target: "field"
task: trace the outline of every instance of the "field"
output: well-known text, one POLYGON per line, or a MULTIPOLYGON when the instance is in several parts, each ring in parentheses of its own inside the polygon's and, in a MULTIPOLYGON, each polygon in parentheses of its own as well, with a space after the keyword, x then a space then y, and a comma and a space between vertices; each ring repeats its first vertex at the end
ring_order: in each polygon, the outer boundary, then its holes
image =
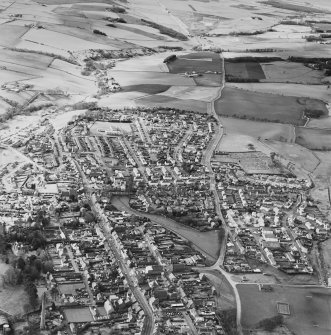
POLYGON ((285 83, 281 85, 278 83, 268 83, 264 82, 262 83, 227 83, 227 86, 254 92, 275 94, 287 96, 306 97, 317 99, 325 101, 331 101, 331 89, 326 85, 312 85, 285 83))
MULTIPOLYGON (((0 311, 13 315, 17 315, 25 312, 23 309, 24 304, 28 303, 28 298, 22 286, 15 287, 7 286, 3 287, 2 280, 0 280, 0 311)), ((9 266, 0 260, 0 278, 5 273, 9 266)))
POLYGON ((108 49, 117 50, 118 48, 105 43, 99 43, 87 41, 87 40, 66 34, 55 32, 56 31, 32 29, 24 35, 24 40, 30 41, 39 44, 45 45, 54 48, 75 51, 90 49, 108 49))
POLYGON ((266 150, 262 144, 254 137, 237 133, 226 133, 222 138, 217 148, 217 150, 227 152, 246 152, 254 150, 262 151, 262 152, 266 151, 266 150))
POLYGON ((201 101, 210 102, 216 97, 219 91, 219 87, 198 87, 176 86, 172 86, 166 91, 165 91, 159 95, 161 95, 171 97, 178 99, 189 100, 189 99, 201 101))
POLYGON ((110 131, 119 130, 119 129, 125 132, 131 132, 131 124, 129 123, 122 123, 106 122, 96 121, 90 129, 91 133, 94 135, 106 135, 105 132, 110 131), (100 131, 101 129, 101 133, 100 131))
POLYGON ((296 130, 296 143, 297 143, 311 150, 331 150, 331 130, 327 129, 321 129, 309 128, 297 127, 296 130))
POLYGON ((321 83, 323 76, 323 72, 311 69, 307 67, 300 63, 288 62, 282 62, 278 61, 278 62, 265 63, 261 63, 262 68, 266 79, 261 82, 272 82, 293 83, 314 84, 321 83))
POLYGON ((222 80, 222 75, 220 74, 212 74, 210 73, 206 74, 206 73, 201 76, 193 78, 196 85, 201 86, 214 87, 221 86, 222 80))
POLYGON ((273 95, 254 92, 250 92, 229 87, 225 87, 222 98, 216 101, 215 106, 216 111, 219 115, 249 119, 254 120, 268 121, 293 124, 298 125, 303 125, 305 122, 303 118, 303 113, 306 108, 326 110, 325 104, 320 101, 311 99, 299 99, 295 97, 273 95))
POLYGON ((11 107, 11 106, 0 98, 0 115, 5 113, 7 110, 7 109, 11 107))
POLYGON ((194 71, 199 73, 214 72, 221 72, 221 68, 222 64, 219 55, 209 52, 203 52, 199 53, 186 54, 179 56, 173 61, 172 61, 167 64, 170 73, 181 73, 190 72, 194 71))
POLYGON ((81 308, 68 308, 64 309, 64 314, 68 322, 75 322, 73 323, 82 322, 92 322, 93 320, 93 318, 89 308, 87 307, 83 307, 81 308))
POLYGON ((254 121, 222 117, 221 122, 225 128, 227 134, 241 134, 251 136, 255 138, 259 137, 263 140, 265 139, 272 140, 288 142, 294 141, 293 137, 294 133, 291 125, 274 123, 269 122, 267 123, 258 121, 254 121))
POLYGON ((147 72, 133 71, 122 71, 110 70, 109 73, 118 81, 121 86, 137 85, 144 84, 153 84, 175 86, 194 86, 196 85, 193 79, 185 77, 175 74, 159 72, 151 72, 145 71, 147 72))
POLYGON ((136 57, 133 59, 127 59, 118 61, 113 69, 119 71, 138 71, 145 72, 149 71, 158 72, 169 72, 167 65, 163 63, 163 60, 174 52, 164 52, 166 53, 156 54, 145 56, 136 57))
POLYGON ((149 84, 142 84, 140 85, 131 85, 122 87, 122 92, 139 92, 149 94, 156 94, 164 92, 168 90, 171 86, 169 85, 163 85, 153 84, 155 85, 149 84))
POLYGON ((152 107, 156 106, 165 107, 175 108, 180 109, 202 113, 207 113, 207 103, 202 101, 189 99, 184 100, 170 97, 162 95, 154 95, 150 96, 141 98, 134 100, 137 105, 152 107))
POLYGON ((325 270, 330 278, 331 276, 331 239, 329 239, 322 243, 322 251, 324 262, 325 270))
POLYGON ((252 79, 259 80, 264 79, 266 78, 261 66, 260 63, 256 62, 233 62, 225 61, 225 72, 228 79, 229 81, 231 78, 242 79, 252 79))
POLYGON ((291 312, 291 315, 285 318, 285 323, 293 333, 303 335, 326 335, 330 333, 331 329, 331 320, 329 316, 331 312, 331 290, 326 288, 302 287, 296 287, 273 285, 273 292, 263 292, 259 291, 258 286, 254 284, 250 285, 239 284, 237 287, 240 295, 242 307, 242 324, 244 328, 252 328, 261 320, 277 315, 277 302, 289 303, 291 312))
POLYGON ((275 141, 269 141, 271 140, 265 142, 267 146, 272 148, 276 152, 278 152, 287 159, 296 164, 300 166, 306 170, 310 172, 314 171, 318 165, 319 165, 320 161, 316 155, 311 151, 301 146, 294 143, 286 143, 275 141))

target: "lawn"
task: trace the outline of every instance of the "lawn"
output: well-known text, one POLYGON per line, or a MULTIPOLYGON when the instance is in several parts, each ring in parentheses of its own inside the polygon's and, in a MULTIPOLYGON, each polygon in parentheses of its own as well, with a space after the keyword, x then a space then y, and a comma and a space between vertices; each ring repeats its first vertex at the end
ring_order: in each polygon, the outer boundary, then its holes
POLYGON ((215 106, 216 111, 219 115, 228 116, 252 120, 258 120, 270 122, 285 123, 300 125, 304 125, 303 113, 306 108, 315 109, 321 109, 326 110, 325 103, 318 100, 299 98, 288 96, 283 96, 253 92, 249 92, 238 89, 226 87, 223 91, 223 95, 220 99, 216 101, 215 106))
POLYGON ((247 80, 257 80, 264 79, 266 78, 260 63, 256 62, 233 62, 225 61, 225 72, 228 79, 234 78, 240 80, 240 79, 247 80))
POLYGON ((258 286, 254 284, 250 285, 239 284, 237 286, 240 296, 242 307, 242 316, 241 320, 244 328, 252 328, 261 320, 277 315, 277 302, 284 302, 290 304, 291 315, 285 318, 285 323, 294 334, 307 335, 326 335, 331 333, 331 320, 329 316, 331 312, 331 289, 312 287, 294 287, 273 285, 273 292, 263 292, 259 291, 258 286))
POLYGON ((297 143, 311 150, 331 150, 331 130, 327 129, 321 129, 309 128, 297 127, 296 130, 296 143, 297 143))

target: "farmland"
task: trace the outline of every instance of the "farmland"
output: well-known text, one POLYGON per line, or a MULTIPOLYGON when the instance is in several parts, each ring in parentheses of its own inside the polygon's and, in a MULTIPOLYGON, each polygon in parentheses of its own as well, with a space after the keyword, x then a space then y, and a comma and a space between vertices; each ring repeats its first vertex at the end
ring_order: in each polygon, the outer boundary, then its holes
POLYGON ((193 79, 181 76, 174 74, 162 72, 151 72, 145 71, 147 72, 133 71, 119 71, 113 70, 109 73, 118 81, 121 86, 137 85, 142 84, 172 85, 173 86, 194 86, 196 85, 193 79))
POLYGON ((269 141, 264 142, 268 145, 267 146, 272 148, 275 152, 279 152, 283 156, 288 159, 288 160, 297 164, 309 172, 313 172, 316 168, 319 165, 320 161, 316 155, 311 151, 297 144, 293 143, 285 143, 277 141, 269 141))
POLYGON ((218 87, 201 87, 195 86, 197 87, 177 86, 172 86, 172 87, 160 94, 166 96, 186 100, 184 99, 189 99, 208 102, 211 102, 218 93, 219 89, 218 87))
POLYGON ((331 130, 329 129, 321 129, 309 128, 297 127, 296 130, 296 143, 297 143, 311 150, 319 150, 323 151, 327 150, 331 150, 331 130))
POLYGON ((151 107, 157 106, 175 108, 191 111, 194 111, 200 113, 205 113, 207 109, 207 103, 202 101, 189 99, 185 100, 171 97, 163 95, 151 95, 151 96, 140 98, 135 100, 135 104, 139 105, 151 107))
POLYGON ((266 78, 261 66, 258 62, 232 62, 226 61, 225 64, 225 68, 227 79, 228 81, 235 80, 259 80, 264 79, 266 78))
POLYGON ((265 75, 265 82, 278 82, 291 83, 314 84, 321 83, 323 76, 323 72, 311 69, 312 68, 307 67, 300 63, 288 62, 281 62, 277 62, 265 63, 261 63, 262 68, 265 75))
POLYGON ((277 302, 282 302, 289 303, 290 307, 291 315, 285 318, 285 323, 293 333, 304 335, 324 335, 329 334, 331 327, 330 319, 329 317, 330 313, 331 293, 330 289, 309 287, 294 287, 278 285, 273 285, 273 292, 267 292, 259 291, 258 286, 254 284, 250 285, 239 284, 237 286, 240 296, 242 304, 242 323, 244 328, 253 328, 261 320, 277 315, 277 302))
POLYGON ((221 60, 218 54, 208 52, 210 53, 204 52, 200 53, 186 54, 178 57, 173 61, 168 63, 169 72, 174 73, 181 73, 190 72, 194 71, 199 73, 212 72, 221 72, 221 60))
POLYGON ((326 111, 325 104, 318 100, 308 99, 299 99, 295 97, 283 96, 253 92, 249 92, 229 87, 225 87, 222 99, 216 100, 215 108, 217 113, 222 116, 235 117, 252 120, 258 120, 270 122, 276 122, 293 124, 298 125, 303 125, 305 122, 303 118, 303 113, 306 108, 313 109, 322 109, 326 111))

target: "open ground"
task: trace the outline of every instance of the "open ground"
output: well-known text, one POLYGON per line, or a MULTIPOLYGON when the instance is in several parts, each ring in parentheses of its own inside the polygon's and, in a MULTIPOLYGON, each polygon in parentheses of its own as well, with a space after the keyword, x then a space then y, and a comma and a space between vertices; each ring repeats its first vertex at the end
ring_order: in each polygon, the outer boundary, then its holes
POLYGON ((222 98, 216 101, 215 107, 216 111, 219 115, 237 117, 245 119, 266 121, 271 122, 286 123, 298 125, 304 125, 305 123, 303 116, 305 109, 321 109, 328 113, 324 103, 318 100, 285 96, 279 96, 265 93, 250 92, 225 86, 222 98))
POLYGON ((284 302, 289 304, 291 315, 285 318, 285 323, 293 333, 304 335, 326 335, 330 333, 331 329, 330 309, 331 303, 331 290, 326 288, 310 287, 296 287, 277 285, 272 285, 273 292, 264 292, 259 290, 258 285, 254 284, 238 284, 237 286, 240 296, 242 304, 242 324, 244 328, 254 328, 259 321, 277 315, 277 302, 284 302))

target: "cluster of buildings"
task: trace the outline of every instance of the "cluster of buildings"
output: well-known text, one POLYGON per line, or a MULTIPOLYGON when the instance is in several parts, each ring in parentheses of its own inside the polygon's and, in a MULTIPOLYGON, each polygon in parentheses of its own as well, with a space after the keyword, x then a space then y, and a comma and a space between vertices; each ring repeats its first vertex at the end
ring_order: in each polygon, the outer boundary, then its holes
MULTIPOLYGON (((231 232, 231 239, 228 243, 227 255, 225 261, 226 269, 232 272, 256 272, 260 271, 258 267, 252 268, 245 262, 245 258, 255 259, 262 263, 267 263, 289 274, 313 274, 313 269, 308 256, 314 242, 326 237, 330 231, 330 225, 316 207, 310 202, 310 206, 307 205, 307 196, 308 184, 303 180, 299 180, 290 175, 278 174, 266 174, 265 167, 258 173, 258 167, 253 174, 245 172, 239 162, 224 162, 214 161, 213 166, 216 176, 216 186, 224 218, 231 232)), ((251 159, 256 160, 256 155, 251 159)), ((257 167, 261 164, 257 161, 257 167)))
POLYGON ((215 289, 205 277, 191 268, 195 266, 204 267, 204 257, 198 252, 192 249, 186 241, 164 228, 152 223, 147 219, 140 218, 115 211, 104 210, 104 216, 117 245, 130 269, 130 276, 143 291, 156 317, 157 331, 163 334, 171 334, 175 332, 186 334, 192 331, 207 334, 223 334, 223 330, 216 315, 215 289))

